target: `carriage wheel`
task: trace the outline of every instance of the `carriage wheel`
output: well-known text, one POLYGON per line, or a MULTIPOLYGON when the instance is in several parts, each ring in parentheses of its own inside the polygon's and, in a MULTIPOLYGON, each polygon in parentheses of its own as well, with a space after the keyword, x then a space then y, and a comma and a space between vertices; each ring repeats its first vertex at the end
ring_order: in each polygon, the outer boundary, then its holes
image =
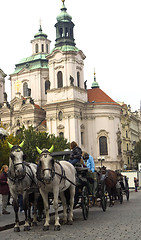
POLYGON ((123 194, 121 189, 120 188, 120 192, 119 199, 121 205, 123 202, 123 194))
POLYGON ((126 198, 128 202, 129 199, 129 190, 130 189, 126 190, 126 198))
POLYGON ((103 191, 101 199, 101 205, 104 212, 106 211, 107 205, 107 196, 106 187, 104 183, 103 190, 103 191))
POLYGON ((83 186, 82 191, 82 195, 81 202, 82 212, 84 220, 87 220, 89 211, 89 203, 88 190, 87 186, 83 186))

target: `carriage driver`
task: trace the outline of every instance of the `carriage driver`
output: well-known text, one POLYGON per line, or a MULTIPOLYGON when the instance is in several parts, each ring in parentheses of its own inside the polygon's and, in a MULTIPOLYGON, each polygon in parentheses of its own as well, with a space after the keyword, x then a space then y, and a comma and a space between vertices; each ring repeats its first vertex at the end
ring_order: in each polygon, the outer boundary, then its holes
POLYGON ((80 162, 82 154, 82 150, 81 149, 77 144, 75 141, 73 141, 70 143, 70 147, 72 151, 70 155, 70 159, 69 162, 73 165, 74 165, 79 162, 80 162))

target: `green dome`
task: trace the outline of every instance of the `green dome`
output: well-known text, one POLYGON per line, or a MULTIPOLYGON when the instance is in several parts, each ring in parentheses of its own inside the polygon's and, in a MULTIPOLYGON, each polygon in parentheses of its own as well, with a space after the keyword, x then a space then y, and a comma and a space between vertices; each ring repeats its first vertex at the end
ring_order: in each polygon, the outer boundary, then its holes
POLYGON ((95 80, 92 84, 91 88, 99 88, 99 85, 95 80))
POLYGON ((42 38, 40 37, 44 38, 47 38, 47 35, 44 33, 42 31, 41 24, 40 27, 39 32, 34 35, 34 38, 42 38))
POLYGON ((61 9, 61 13, 57 16, 57 21, 59 22, 60 21, 69 22, 73 19, 72 18, 66 11, 67 9, 64 4, 63 2, 63 5, 61 9))

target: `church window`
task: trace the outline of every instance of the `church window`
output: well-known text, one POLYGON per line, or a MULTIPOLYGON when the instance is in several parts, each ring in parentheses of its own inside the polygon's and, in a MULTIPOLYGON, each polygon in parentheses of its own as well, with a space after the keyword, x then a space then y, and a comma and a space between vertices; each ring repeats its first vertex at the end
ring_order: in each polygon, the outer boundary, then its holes
POLYGON ((41 45, 42 49, 42 52, 44 52, 44 44, 41 45))
POLYGON ((48 54, 48 44, 46 44, 46 51, 48 54))
POLYGON ((127 152, 129 150, 128 145, 127 143, 127 152))
POLYGON ((81 73, 77 72, 77 86, 80 87, 80 74, 81 73))
POLYGON ((18 118, 17 122, 17 126, 20 126, 20 120, 18 118))
POLYGON ((126 138, 128 138, 128 131, 126 129, 126 138))
POLYGON ((38 49, 38 44, 36 43, 35 47, 35 51, 37 54, 39 50, 38 49))
POLYGON ((58 116, 59 121, 61 121, 63 119, 63 115, 62 111, 59 111, 58 116))
POLYGON ((100 155, 108 155, 107 142, 107 138, 105 136, 101 136, 99 139, 99 143, 100 155))
POLYGON ((45 94, 47 94, 47 90, 51 89, 50 88, 50 82, 51 81, 47 80, 45 82, 45 94))
POLYGON ((28 84, 25 82, 23 85, 23 96, 26 97, 28 96, 28 84))
POLYGON ((57 82, 58 88, 64 87, 63 86, 63 76, 61 71, 60 70, 57 74, 57 82))
POLYGON ((68 37, 68 28, 65 28, 65 37, 68 37))
POLYGON ((81 145, 84 145, 84 132, 81 132, 81 145))
POLYGON ((59 29, 60 37, 64 36, 63 35, 63 29, 61 28, 59 29))
POLYGON ((64 133, 62 132, 60 132, 59 135, 59 137, 64 137, 64 133))

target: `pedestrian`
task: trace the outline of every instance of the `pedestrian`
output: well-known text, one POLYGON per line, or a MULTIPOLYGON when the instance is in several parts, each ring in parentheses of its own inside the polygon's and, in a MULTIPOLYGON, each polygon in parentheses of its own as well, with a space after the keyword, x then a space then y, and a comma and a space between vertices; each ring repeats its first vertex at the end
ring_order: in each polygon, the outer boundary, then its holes
POLYGON ((138 186, 138 180, 135 176, 134 178, 135 190, 135 192, 138 192, 137 188, 138 186))
POLYGON ((70 147, 72 151, 70 155, 70 159, 69 162, 73 165, 74 165, 79 162, 80 162, 82 154, 82 150, 81 149, 77 144, 75 141, 72 141, 70 145, 70 147))
POLYGON ((87 169, 88 167, 93 173, 95 170, 95 166, 93 157, 89 154, 87 152, 83 151, 82 154, 83 160, 86 167, 87 165, 87 169))
POLYGON ((9 188, 7 180, 8 167, 7 165, 3 165, 1 169, 0 180, 0 194, 2 194, 2 214, 10 214, 10 212, 6 211, 7 206, 8 202, 9 192, 9 188))

